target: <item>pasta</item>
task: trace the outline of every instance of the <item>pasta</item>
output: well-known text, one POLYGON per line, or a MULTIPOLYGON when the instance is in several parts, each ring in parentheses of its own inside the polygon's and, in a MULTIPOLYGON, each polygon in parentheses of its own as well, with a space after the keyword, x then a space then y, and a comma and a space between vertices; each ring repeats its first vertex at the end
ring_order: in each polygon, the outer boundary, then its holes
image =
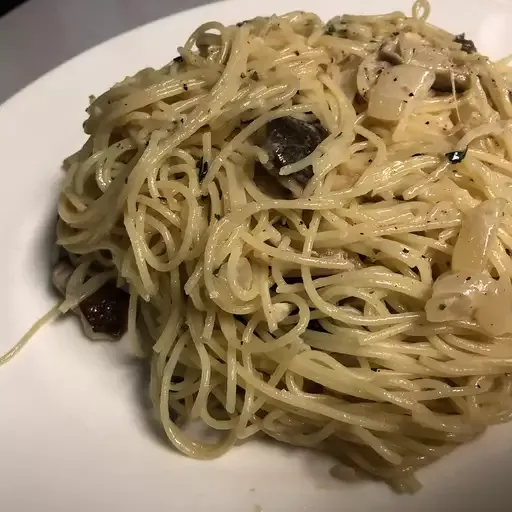
POLYGON ((151 365, 150 393, 159 423, 172 444, 185 455, 200 459, 217 458, 238 443, 262 433, 280 441, 326 452, 359 471, 383 479, 400 493, 417 490, 416 471, 482 434, 486 427, 512 418, 512 258, 512 105, 509 91, 512 73, 506 61, 493 62, 479 54, 471 41, 428 24, 429 2, 417 1, 411 18, 399 12, 377 16, 343 15, 324 24, 314 13, 298 12, 255 19, 228 27, 214 21, 200 26, 178 50, 180 56, 160 70, 144 69, 91 101, 84 128, 89 137, 83 148, 66 160, 56 240, 67 253, 74 269, 66 279, 64 302, 43 320, 74 309, 112 279, 129 294, 127 326, 135 351, 151 365), (215 442, 189 430, 191 423, 216 434, 215 442))

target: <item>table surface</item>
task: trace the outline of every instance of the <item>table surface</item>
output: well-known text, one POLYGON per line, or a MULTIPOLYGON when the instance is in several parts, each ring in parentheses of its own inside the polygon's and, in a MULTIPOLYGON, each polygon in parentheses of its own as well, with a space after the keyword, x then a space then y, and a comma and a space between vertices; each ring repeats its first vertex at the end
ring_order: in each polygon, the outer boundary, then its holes
POLYGON ((90 48, 121 33, 162 17, 190 8, 209 3, 213 0, 30 0, 0 19, 0 104, 42 75, 60 64, 90 48))

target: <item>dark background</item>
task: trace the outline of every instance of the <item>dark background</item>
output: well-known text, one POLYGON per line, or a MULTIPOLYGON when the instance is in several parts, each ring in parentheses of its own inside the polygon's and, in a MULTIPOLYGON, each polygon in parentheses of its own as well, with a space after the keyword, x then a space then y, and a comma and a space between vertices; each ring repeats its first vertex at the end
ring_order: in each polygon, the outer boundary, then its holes
POLYGON ((26 1, 27 0, 2 0, 4 1, 0 1, 0 16, 6 13, 10 10, 26 1))

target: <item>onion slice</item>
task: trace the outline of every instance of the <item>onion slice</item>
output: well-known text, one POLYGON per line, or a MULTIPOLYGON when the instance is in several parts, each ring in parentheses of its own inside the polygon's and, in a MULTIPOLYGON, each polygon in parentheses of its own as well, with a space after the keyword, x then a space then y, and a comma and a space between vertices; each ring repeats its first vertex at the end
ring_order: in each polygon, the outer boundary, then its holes
POLYGON ((507 202, 503 199, 493 199, 491 200, 486 200, 476 207, 469 211, 464 220, 456 243, 455 244, 452 257, 452 271, 473 274, 482 272, 485 268, 488 256, 489 247, 497 232, 502 214, 507 202))
POLYGON ((434 72, 425 68, 413 65, 403 64, 382 71, 377 82, 371 91, 368 109, 368 115, 372 117, 386 121, 398 121, 407 107, 414 102, 425 98, 427 94, 434 82, 435 76, 434 72))

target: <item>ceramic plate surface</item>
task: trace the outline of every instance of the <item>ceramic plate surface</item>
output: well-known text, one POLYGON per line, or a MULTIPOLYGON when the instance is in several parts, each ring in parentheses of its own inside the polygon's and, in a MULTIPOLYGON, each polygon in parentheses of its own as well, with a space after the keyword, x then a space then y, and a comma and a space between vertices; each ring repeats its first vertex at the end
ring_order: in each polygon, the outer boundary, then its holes
MULTIPOLYGON (((149 512, 255 512, 274 512, 501 511, 512 510, 512 424, 493 428, 482 438, 418 474, 425 487, 414 496, 397 496, 380 482, 341 483, 329 476, 330 460, 307 451, 255 441, 236 448, 220 459, 209 463, 190 460, 172 450, 149 426, 147 405, 143 392, 144 374, 122 346, 89 342, 73 317, 47 326, 15 360, 0 369, 0 509, 4 512, 149 512)), ((177 55, 175 50, 198 25, 210 19, 230 23, 260 15, 297 10, 314 10, 325 19, 340 13, 380 13, 398 10, 410 13, 412 2, 404 0, 381 0, 349 1, 260 0, 227 2, 206 6, 151 23, 107 42, 79 56, 39 79, 0 107, 0 167, 2 190, 0 205, 0 353, 6 350, 57 300, 49 285, 50 249, 53 235, 61 160, 84 143, 81 129, 89 94, 99 94, 120 79, 144 67, 162 65, 177 55)), ((512 53, 512 3, 494 0, 434 0, 431 21, 455 33, 466 32, 481 51, 495 58, 512 53)))

